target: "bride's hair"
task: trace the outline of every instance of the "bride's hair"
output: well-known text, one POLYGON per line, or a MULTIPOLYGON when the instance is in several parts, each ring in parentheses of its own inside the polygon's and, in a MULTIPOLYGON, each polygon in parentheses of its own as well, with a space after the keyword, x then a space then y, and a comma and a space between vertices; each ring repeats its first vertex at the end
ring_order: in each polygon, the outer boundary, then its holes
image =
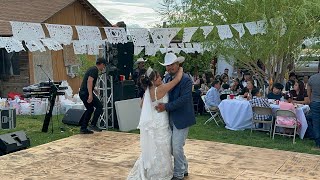
POLYGON ((141 83, 144 88, 151 87, 153 85, 152 82, 157 76, 159 73, 155 70, 153 70, 148 77, 146 72, 143 76, 142 74, 141 80, 141 83))

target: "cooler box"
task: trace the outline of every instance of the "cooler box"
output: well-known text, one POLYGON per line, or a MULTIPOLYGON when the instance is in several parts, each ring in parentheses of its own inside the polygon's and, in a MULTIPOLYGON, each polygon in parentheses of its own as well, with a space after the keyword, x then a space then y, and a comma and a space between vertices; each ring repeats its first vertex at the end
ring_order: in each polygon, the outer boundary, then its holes
POLYGON ((3 108, 5 109, 0 109, 0 114, 1 120, 0 125, 0 129, 12 129, 16 127, 16 109, 10 108, 3 108))

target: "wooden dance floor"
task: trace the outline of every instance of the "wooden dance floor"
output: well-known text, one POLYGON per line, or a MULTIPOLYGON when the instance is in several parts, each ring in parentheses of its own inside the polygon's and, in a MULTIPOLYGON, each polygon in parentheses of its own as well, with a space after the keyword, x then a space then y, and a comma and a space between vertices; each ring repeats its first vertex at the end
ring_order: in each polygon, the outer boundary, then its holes
MULTIPOLYGON (((35 179, 59 179, 63 180, 70 179, 95 179, 99 180, 110 179, 114 180, 125 179, 132 166, 139 155, 139 135, 114 132, 103 132, 90 135, 76 135, 71 137, 46 144, 0 157, 0 169, 1 179, 24 179, 28 180, 35 179)), ((188 140, 186 144, 186 154, 189 161, 189 176, 185 179, 195 180, 234 179, 238 180, 247 179, 281 179, 285 180, 290 179, 319 179, 320 175, 320 156, 291 152, 266 149, 236 145, 196 140, 188 140)))

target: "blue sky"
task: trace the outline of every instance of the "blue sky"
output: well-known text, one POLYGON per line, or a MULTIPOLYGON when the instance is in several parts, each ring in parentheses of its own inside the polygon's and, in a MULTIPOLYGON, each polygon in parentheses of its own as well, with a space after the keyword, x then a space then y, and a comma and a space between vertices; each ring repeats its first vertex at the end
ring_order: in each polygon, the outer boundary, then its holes
POLYGON ((156 11, 159 9, 161 0, 89 0, 90 3, 96 8, 113 24, 119 21, 124 21, 128 27, 143 27, 147 28, 152 27, 156 24, 161 24, 161 18, 156 11))

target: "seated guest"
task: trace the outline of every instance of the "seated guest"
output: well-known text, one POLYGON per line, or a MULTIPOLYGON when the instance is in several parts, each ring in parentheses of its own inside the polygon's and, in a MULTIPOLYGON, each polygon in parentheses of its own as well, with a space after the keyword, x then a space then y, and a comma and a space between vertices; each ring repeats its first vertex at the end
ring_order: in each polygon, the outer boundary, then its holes
POLYGON ((222 84, 221 93, 222 94, 231 94, 231 91, 229 90, 230 86, 227 84, 222 84))
MULTIPOLYGON (((265 107, 270 108, 270 104, 268 103, 268 99, 262 97, 262 96, 258 88, 254 88, 251 93, 253 97, 249 102, 251 103, 252 107, 265 107)), ((267 115, 259 115, 253 114, 255 118, 255 119, 260 120, 271 120, 271 116, 267 115)), ((259 128, 262 128, 263 126, 263 124, 259 124, 259 128)))
POLYGON ((283 88, 284 88, 282 84, 278 83, 275 83, 272 88, 272 92, 271 92, 267 95, 268 99, 273 99, 280 100, 282 96, 282 92, 283 88))
POLYGON ((222 85, 225 84, 229 84, 229 76, 226 74, 222 74, 220 78, 221 83, 222 85))
POLYGON ((243 77, 241 81, 240 80, 240 84, 242 84, 244 88, 245 87, 247 86, 247 81, 252 81, 254 86, 256 87, 257 85, 257 81, 255 80, 253 80, 251 73, 248 71, 246 71, 243 75, 243 77))
POLYGON ((242 92, 240 91, 244 88, 242 84, 240 84, 240 80, 237 78, 233 80, 233 84, 231 86, 231 91, 238 92, 236 93, 242 92))
POLYGON ((218 105, 219 105, 221 101, 220 98, 219 90, 221 86, 220 83, 220 81, 216 80, 214 81, 213 81, 212 85, 210 86, 212 86, 208 91, 205 97, 205 103, 211 111, 212 110, 216 110, 218 109, 218 105))
MULTIPOLYGON (((290 93, 286 93, 284 97, 285 101, 284 102, 280 101, 279 104, 280 109, 283 110, 289 110, 294 112, 295 114, 296 112, 296 111, 295 107, 293 103, 293 97, 290 93)), ((295 120, 291 117, 286 117, 278 116, 276 121, 277 123, 278 124, 291 126, 295 124, 295 120)), ((291 131, 288 131, 290 130, 286 128, 285 131, 285 133, 291 133, 291 131)), ((299 128, 299 124, 298 122, 298 126, 299 128)))
POLYGON ((206 82, 207 82, 206 79, 200 79, 200 90, 203 92, 207 92, 209 89, 206 82))
POLYGON ((243 95, 244 98, 250 99, 252 96, 251 92, 253 88, 254 90, 255 86, 254 88, 254 82, 252 80, 248 80, 246 83, 246 87, 242 89, 242 91, 238 94, 243 95))
POLYGON ((292 92, 291 90, 290 93, 291 93, 293 97, 293 101, 294 103, 307 104, 309 103, 309 99, 307 95, 307 92, 305 91, 304 84, 302 81, 299 81, 295 82, 292 92))
POLYGON ((290 73, 288 82, 287 82, 285 86, 285 90, 288 91, 292 90, 296 80, 297 79, 295 73, 291 72, 293 73, 290 73))
POLYGON ((243 73, 243 77, 240 82, 240 84, 244 85, 242 86, 245 87, 246 87, 247 83, 247 81, 251 80, 251 73, 247 71, 243 73))

